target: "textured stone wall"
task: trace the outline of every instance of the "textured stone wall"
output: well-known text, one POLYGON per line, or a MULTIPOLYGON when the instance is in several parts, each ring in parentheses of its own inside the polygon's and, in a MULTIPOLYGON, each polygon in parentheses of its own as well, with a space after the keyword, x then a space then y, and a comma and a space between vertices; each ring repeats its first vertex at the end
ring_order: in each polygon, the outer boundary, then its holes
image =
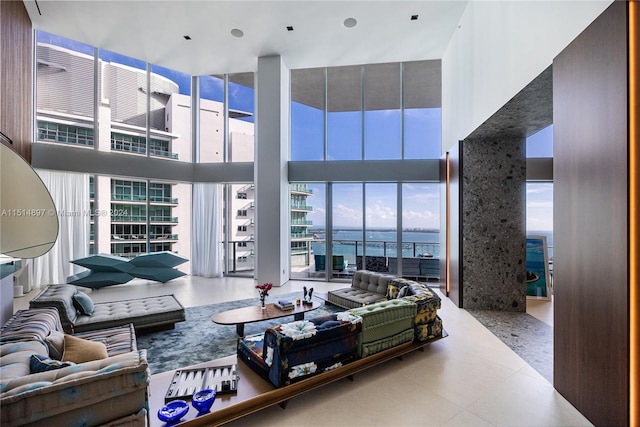
POLYGON ((526 311, 526 225, 525 221, 526 177, 525 137, 508 137, 465 140, 462 145, 462 206, 461 210, 463 305, 467 309, 514 311, 526 311))

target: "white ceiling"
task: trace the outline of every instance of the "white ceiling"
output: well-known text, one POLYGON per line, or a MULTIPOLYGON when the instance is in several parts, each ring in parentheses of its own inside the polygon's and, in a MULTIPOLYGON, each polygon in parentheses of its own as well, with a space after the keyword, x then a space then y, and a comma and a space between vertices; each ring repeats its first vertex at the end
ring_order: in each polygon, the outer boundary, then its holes
POLYGON ((23 0, 35 28, 166 67, 195 75, 256 71, 258 56, 281 55, 289 69, 330 66, 407 61, 441 58, 467 4, 467 0, 419 1, 322 1, 314 0, 278 1, 212 1, 145 0, 141 1, 85 1, 23 0), (346 18, 355 18, 358 23, 354 28, 347 28, 342 24, 346 18), (229 33, 235 28, 242 30, 245 36, 237 38, 229 33), (411 15, 418 15, 418 20, 411 20, 411 15), (287 26, 293 26, 294 31, 287 31, 287 26), (192 40, 184 40, 186 34, 192 40))

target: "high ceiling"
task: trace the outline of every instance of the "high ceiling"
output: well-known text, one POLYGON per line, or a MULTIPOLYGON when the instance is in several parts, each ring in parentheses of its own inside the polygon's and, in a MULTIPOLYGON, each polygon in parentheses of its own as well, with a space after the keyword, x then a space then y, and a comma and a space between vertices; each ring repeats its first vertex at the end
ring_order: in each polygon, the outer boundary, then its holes
POLYGON ((258 56, 281 55, 289 69, 434 59, 441 58, 466 6, 468 1, 445 0, 441 1, 319 1, 307 0, 285 1, 177 1, 156 0, 136 1, 89 1, 23 0, 35 28, 166 67, 194 75, 256 71, 258 56), (354 18, 358 24, 349 28, 344 24, 347 18, 354 18), (242 38, 231 35, 233 29, 242 30, 242 38))

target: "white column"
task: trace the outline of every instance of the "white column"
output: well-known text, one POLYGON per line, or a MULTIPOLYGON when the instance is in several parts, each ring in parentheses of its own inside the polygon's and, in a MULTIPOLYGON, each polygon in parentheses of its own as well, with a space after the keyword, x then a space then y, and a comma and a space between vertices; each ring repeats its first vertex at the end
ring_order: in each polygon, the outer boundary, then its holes
POLYGON ((287 164, 289 149, 289 71, 280 56, 258 57, 256 116, 256 138, 254 179, 256 190, 255 194, 256 208, 256 252, 255 277, 258 283, 270 282, 279 287, 289 280, 289 251, 289 210, 290 198, 288 190, 287 164))

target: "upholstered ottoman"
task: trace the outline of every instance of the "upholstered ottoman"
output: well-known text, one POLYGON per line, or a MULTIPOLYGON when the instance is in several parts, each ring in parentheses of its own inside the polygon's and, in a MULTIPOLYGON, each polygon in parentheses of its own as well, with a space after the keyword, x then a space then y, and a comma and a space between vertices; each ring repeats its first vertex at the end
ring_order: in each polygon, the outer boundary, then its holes
POLYGON ((416 315, 417 305, 413 302, 401 299, 385 301, 349 310, 352 315, 362 317, 362 331, 358 340, 358 357, 365 357, 379 352, 406 342, 414 341, 414 327, 413 322, 416 315))
POLYGON ((357 342, 361 326, 361 319, 346 312, 329 315, 320 316, 307 320, 296 321, 268 328, 262 334, 247 336, 238 343, 238 358, 260 375, 267 379, 277 387, 282 387, 320 373, 336 368, 357 359, 357 342))
POLYGON ((185 320, 185 312, 183 307, 174 295, 166 295, 127 300, 97 303, 92 303, 94 310, 92 314, 88 315, 79 310, 76 298, 78 291, 75 286, 66 284, 49 285, 30 301, 30 308, 54 307, 58 310, 63 328, 66 333, 82 332, 115 327, 132 323, 137 333, 146 329, 172 328, 178 322, 185 320))
POLYGON ((410 301, 417 304, 417 313, 414 320, 416 341, 425 341, 436 336, 441 336, 442 328, 442 320, 437 316, 437 312, 441 307, 441 299, 432 289, 425 284, 401 278, 394 278, 389 283, 387 298, 398 298, 410 301))

